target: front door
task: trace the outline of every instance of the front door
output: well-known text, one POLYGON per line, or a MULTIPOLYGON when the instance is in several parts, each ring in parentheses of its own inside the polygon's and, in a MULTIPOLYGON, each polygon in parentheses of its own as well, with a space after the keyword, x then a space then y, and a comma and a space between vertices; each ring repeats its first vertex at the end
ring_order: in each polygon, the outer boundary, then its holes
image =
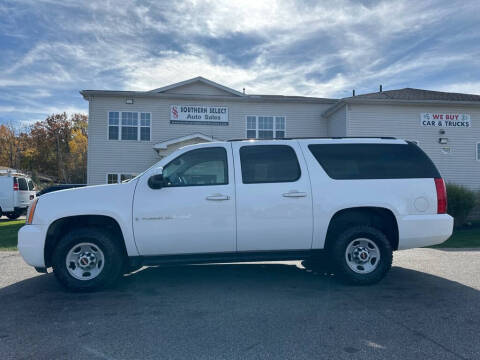
POLYGON ((162 168, 165 186, 160 189, 151 189, 148 184, 148 172, 141 177, 135 191, 133 207, 133 221, 135 240, 141 255, 152 255, 231 252, 235 251, 235 202, 234 177, 231 144, 206 144, 191 150, 186 149, 162 168))
POLYGON ((310 249, 312 242, 313 221, 312 214, 312 199, 310 183, 308 173, 303 155, 297 142, 277 140, 273 143, 260 141, 250 142, 234 142, 233 147, 236 178, 237 212, 237 251, 299 250, 310 249))

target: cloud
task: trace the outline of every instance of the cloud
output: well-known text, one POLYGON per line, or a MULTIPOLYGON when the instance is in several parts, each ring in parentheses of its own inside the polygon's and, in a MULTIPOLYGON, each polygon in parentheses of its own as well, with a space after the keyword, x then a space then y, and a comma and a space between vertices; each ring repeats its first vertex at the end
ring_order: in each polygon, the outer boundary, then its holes
POLYGON ((82 89, 148 90, 200 75, 239 90, 245 87, 248 93, 287 94, 332 97, 349 96, 354 87, 358 93, 376 90, 381 82, 385 88, 418 87, 438 89, 465 89, 469 92, 479 92, 476 82, 472 81, 480 65, 478 45, 480 34, 478 30, 480 6, 475 0, 456 3, 444 0, 413 1, 409 0, 375 1, 265 1, 153 1, 127 0, 123 1, 81 2, 69 0, 6 0, 0 4, 0 43, 2 50, 0 61, 0 90, 5 95, 0 102, 0 121, 7 118, 23 121, 33 114, 47 114, 51 111, 73 109, 86 111, 87 104, 77 92, 82 89))

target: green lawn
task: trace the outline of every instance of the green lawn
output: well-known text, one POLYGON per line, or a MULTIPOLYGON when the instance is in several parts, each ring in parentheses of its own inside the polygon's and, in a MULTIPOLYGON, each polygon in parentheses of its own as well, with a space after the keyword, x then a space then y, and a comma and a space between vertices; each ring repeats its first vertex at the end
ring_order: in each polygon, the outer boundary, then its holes
POLYGON ((16 250, 17 242, 17 233, 20 227, 24 226, 25 220, 18 220, 14 221, 6 220, 0 220, 0 251, 11 250, 16 250))
POLYGON ((473 223, 472 226, 464 227, 458 229, 454 229, 453 235, 445 242, 439 245, 433 246, 433 248, 469 248, 480 247, 480 223, 473 223))
MULTIPOLYGON (((472 226, 454 230, 454 233, 451 238, 442 244, 434 246, 434 248, 459 248, 480 247, 480 223, 474 223, 472 226)), ((24 225, 25 220, 10 221, 6 220, 0 220, 0 251, 11 250, 16 250, 17 240, 17 233, 20 227, 24 225)))

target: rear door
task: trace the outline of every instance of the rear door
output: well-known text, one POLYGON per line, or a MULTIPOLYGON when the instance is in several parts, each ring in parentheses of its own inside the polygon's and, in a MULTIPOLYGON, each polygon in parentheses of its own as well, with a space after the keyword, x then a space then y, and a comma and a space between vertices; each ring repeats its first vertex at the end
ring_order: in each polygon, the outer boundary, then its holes
POLYGON ((28 187, 28 179, 23 177, 19 177, 17 178, 18 182, 18 189, 16 207, 25 208, 29 206, 32 199, 34 198, 30 199, 30 197, 31 193, 28 187))
POLYGON ((277 141, 233 142, 237 211, 237 251, 289 250, 310 249, 312 241, 312 200, 309 176, 303 156, 297 142, 278 140, 277 141))

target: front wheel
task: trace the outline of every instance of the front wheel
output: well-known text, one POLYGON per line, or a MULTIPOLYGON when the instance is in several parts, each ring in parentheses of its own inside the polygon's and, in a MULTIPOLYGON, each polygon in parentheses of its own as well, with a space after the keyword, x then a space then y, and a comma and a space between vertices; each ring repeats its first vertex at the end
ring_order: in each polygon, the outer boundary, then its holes
POLYGON ((377 283, 384 277, 391 267, 392 263, 393 253, 392 246, 383 232, 371 226, 355 226, 345 230, 332 243, 329 249, 334 268, 334 273, 347 283, 362 285, 367 285, 377 283))
POLYGON ((74 291, 90 291, 95 290, 113 285, 123 274, 124 262, 124 256, 121 250, 110 233, 104 231, 98 228, 83 228, 73 230, 60 239, 53 253, 52 262, 54 273, 60 283, 68 289, 74 291))

